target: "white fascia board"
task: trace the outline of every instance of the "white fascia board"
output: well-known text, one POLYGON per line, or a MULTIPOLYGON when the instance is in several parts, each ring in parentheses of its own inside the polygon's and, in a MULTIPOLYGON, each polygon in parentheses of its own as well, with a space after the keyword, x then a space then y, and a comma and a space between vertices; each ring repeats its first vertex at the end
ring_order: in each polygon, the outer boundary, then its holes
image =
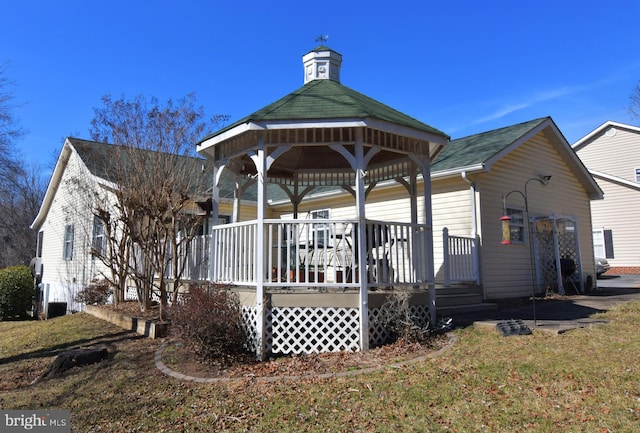
POLYGON ((62 149, 55 166, 47 187, 41 206, 34 220, 30 226, 31 229, 35 230, 39 230, 44 221, 52 203, 61 180, 63 174, 72 152, 76 151, 66 138, 62 149))
POLYGON ((635 126, 612 121, 607 121, 593 130, 583 137, 574 143, 571 147, 577 151, 589 142, 593 138, 600 133, 605 130, 609 127, 615 127, 629 130, 635 132, 640 133, 640 127, 635 126))
POLYGON ((90 177, 98 184, 104 187, 115 190, 118 189, 118 184, 114 182, 109 181, 105 179, 94 175, 90 173, 90 177))
POLYGON ((251 128, 251 122, 238 125, 231 129, 220 134, 210 138, 202 142, 197 145, 197 152, 201 152, 210 147, 214 146, 219 143, 251 130, 252 129, 259 129, 257 128, 251 128))
POLYGON ((197 151, 200 152, 209 147, 246 132, 254 130, 302 129, 305 128, 332 128, 355 127, 369 127, 382 130, 388 132, 438 144, 445 145, 449 140, 445 137, 431 133, 372 118, 357 118, 339 119, 311 119, 289 120, 258 122, 251 121, 239 125, 225 132, 210 138, 204 141, 197 146, 197 151))
POLYGON ((617 176, 610 175, 606 173, 595 170, 590 170, 591 175, 595 177, 601 178, 612 182, 632 188, 640 191, 640 184, 626 179, 621 178, 617 176))
POLYGON ((484 172, 489 171, 482 162, 481 164, 470 165, 472 166, 459 167, 452 169, 448 170, 434 171, 431 172, 431 179, 439 179, 452 177, 456 177, 460 176, 462 172, 472 173, 475 172, 484 172))

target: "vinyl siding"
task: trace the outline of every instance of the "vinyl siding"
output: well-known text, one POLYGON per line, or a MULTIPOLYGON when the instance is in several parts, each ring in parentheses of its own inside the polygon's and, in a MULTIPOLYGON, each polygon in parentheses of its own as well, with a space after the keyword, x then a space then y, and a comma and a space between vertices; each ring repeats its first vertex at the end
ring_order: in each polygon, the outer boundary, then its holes
MULTIPOLYGON (((541 175, 551 175, 552 179, 546 187, 535 181, 529 182, 526 192, 530 216, 563 216, 576 218, 583 275, 594 275, 594 265, 591 229, 590 202, 586 192, 542 132, 537 135, 502 159, 493 166, 490 173, 480 175, 475 178, 481 194, 480 202, 482 227, 482 250, 481 265, 485 295, 486 299, 492 299, 527 296, 531 294, 532 280, 528 240, 524 245, 501 245, 501 228, 499 219, 502 215, 502 196, 513 190, 524 191, 524 186, 527 179, 541 175)), ((515 193, 508 196, 507 205, 524 208, 524 201, 519 194, 515 193)))
MULTIPOLYGON (((365 205, 365 211, 368 219, 401 222, 411 222, 409 195, 405 188, 397 184, 374 189, 367 198, 365 205)), ((322 209, 331 209, 331 219, 352 219, 356 218, 355 198, 346 192, 324 198, 314 198, 310 200, 304 200, 299 207, 299 218, 306 218, 309 212, 322 209)), ((272 208, 272 214, 276 217, 290 218, 292 213, 292 207, 288 205, 282 205, 272 208)), ((418 219, 422 222, 424 215, 424 200, 422 194, 422 190, 420 186, 418 201, 418 219)))
POLYGON ((593 227, 612 231, 614 253, 615 257, 607 259, 612 267, 640 267, 640 232, 637 227, 640 220, 640 191, 600 178, 596 178, 604 193, 606 199, 592 202, 593 227))
POLYGON ((78 190, 76 180, 81 179, 92 187, 98 187, 86 174, 76 154, 72 153, 67 164, 48 213, 40 229, 43 233, 42 257, 43 271, 42 283, 44 287, 48 286, 48 302, 67 302, 68 311, 80 310, 82 305, 74 302, 74 298, 77 292, 88 285, 91 280, 99 275, 102 265, 99 260, 91 259, 90 251, 93 235, 93 216, 86 202, 86 195, 78 190), (72 260, 65 260, 63 256, 65 233, 65 226, 72 223, 74 227, 73 248, 73 255, 72 260))
POLYGON ((437 180, 432 182, 432 204, 433 218, 434 254, 434 269, 436 282, 442 283, 444 277, 443 264, 444 260, 443 255, 443 231, 446 226, 450 235, 465 236, 470 236, 472 233, 472 213, 470 185, 460 178, 455 179, 437 180))
POLYGON ((588 143, 582 146, 577 152, 578 155, 588 169, 602 172, 630 181, 635 182, 635 169, 640 167, 640 135, 636 132, 616 127, 616 132, 614 136, 607 136, 604 131, 599 134, 588 143))

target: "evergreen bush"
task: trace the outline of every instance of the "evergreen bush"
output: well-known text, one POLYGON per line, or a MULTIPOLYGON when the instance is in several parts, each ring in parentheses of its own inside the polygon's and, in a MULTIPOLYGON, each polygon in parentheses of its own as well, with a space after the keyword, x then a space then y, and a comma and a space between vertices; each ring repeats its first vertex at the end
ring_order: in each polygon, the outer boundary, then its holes
POLYGON ((27 317, 27 312, 31 310, 34 292, 34 284, 31 272, 27 266, 20 265, 3 269, 0 269, 0 320, 14 319, 15 318, 23 319, 27 317))

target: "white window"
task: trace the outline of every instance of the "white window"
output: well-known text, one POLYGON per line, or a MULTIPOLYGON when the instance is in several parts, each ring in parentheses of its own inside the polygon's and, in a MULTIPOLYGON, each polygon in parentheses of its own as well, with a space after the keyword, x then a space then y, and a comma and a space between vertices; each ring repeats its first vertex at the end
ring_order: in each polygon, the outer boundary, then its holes
POLYGON ((601 228, 594 228, 592 231, 593 235, 594 255, 597 258, 604 258, 611 259, 615 258, 614 253, 613 240, 612 231, 601 228))
POLYGON ((40 258, 42 257, 43 245, 43 231, 39 231, 37 238, 37 248, 36 257, 40 258))
POLYGON ((72 260, 73 256, 74 229, 73 224, 67 224, 65 227, 63 256, 64 260, 72 260))
POLYGON ((635 181, 638 183, 640 183, 640 168, 636 168, 635 171, 635 181))
POLYGON ((105 223, 100 217, 94 216, 93 232, 92 251, 92 258, 103 255, 106 247, 105 227, 105 223))
POLYGON ((523 209, 506 207, 507 215, 511 217, 510 226, 510 235, 512 243, 525 243, 525 226, 524 213, 523 209))
MULTIPOLYGON (((322 248, 329 245, 330 231, 330 225, 327 223, 317 223, 313 225, 313 237, 312 244, 314 248, 322 248)), ((311 218, 315 220, 321 220, 326 219, 327 221, 330 217, 330 213, 329 209, 311 211, 311 218)))

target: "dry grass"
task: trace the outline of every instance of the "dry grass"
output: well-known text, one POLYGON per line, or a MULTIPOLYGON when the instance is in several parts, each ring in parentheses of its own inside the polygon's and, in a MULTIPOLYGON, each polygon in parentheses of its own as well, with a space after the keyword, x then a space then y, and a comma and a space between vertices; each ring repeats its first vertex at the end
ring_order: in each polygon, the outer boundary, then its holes
POLYGON ((44 322, 0 322, 0 376, 3 389, 0 395, 0 407, 7 409, 63 408, 72 411, 72 431, 148 432, 169 431, 277 432, 296 431, 463 432, 478 431, 501 432, 548 431, 577 432, 635 432, 640 421, 640 303, 625 303, 605 314, 609 323, 589 329, 580 329, 556 336, 537 331, 531 336, 502 337, 496 332, 467 329, 457 331, 458 343, 438 357, 407 366, 387 368, 375 373, 320 380, 312 378, 271 383, 249 380, 215 384, 184 383, 165 376, 154 368, 153 357, 160 342, 136 337, 106 323, 83 314, 58 318, 44 322), (114 355, 106 362, 69 371, 65 376, 28 385, 51 361, 57 352, 68 346, 106 344, 114 355))

